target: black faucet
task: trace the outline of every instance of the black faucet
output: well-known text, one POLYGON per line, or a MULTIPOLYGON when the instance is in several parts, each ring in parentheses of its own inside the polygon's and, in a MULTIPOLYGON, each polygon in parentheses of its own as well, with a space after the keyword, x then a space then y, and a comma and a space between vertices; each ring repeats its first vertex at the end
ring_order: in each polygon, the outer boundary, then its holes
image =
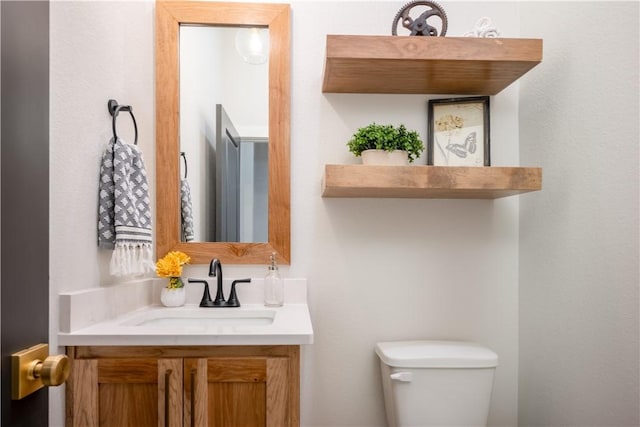
POLYGON ((225 301, 223 291, 223 280, 222 267, 220 262, 217 258, 210 261, 209 273, 209 277, 217 277, 217 288, 215 300, 213 302, 213 306, 225 306, 225 301))
POLYGON ((232 283, 230 293, 229 300, 225 301, 223 292, 222 277, 222 267, 220 261, 217 259, 213 259, 210 263, 209 272, 209 277, 216 277, 217 281, 217 288, 215 300, 211 299, 208 283, 206 280, 188 279, 188 283, 204 283, 204 291, 199 307, 240 307, 240 303, 237 298, 235 287, 236 283, 250 283, 252 279, 244 279, 234 280, 232 283))

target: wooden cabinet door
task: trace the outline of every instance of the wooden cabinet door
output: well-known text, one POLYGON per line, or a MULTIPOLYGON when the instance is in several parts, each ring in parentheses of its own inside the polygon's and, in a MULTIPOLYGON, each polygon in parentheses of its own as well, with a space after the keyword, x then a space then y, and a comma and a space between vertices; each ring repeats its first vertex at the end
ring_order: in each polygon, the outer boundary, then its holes
POLYGON ((285 427, 291 425, 289 402, 289 384, 290 378, 289 359, 276 357, 216 357, 214 358, 189 358, 184 360, 185 391, 184 425, 191 427, 285 427))
POLYGON ((182 398, 183 382, 182 359, 130 358, 114 359, 74 359, 72 367, 72 380, 68 382, 67 399, 73 399, 66 405, 72 412, 67 414, 67 426, 90 427, 149 427, 166 426, 170 427, 182 425, 182 398))

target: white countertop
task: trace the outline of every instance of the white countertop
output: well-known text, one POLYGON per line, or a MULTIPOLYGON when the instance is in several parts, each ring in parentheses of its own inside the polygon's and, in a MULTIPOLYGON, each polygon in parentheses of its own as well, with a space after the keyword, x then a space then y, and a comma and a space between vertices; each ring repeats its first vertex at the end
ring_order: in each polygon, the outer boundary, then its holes
POLYGON ((156 305, 148 306, 109 320, 103 321, 75 331, 58 335, 59 345, 72 346, 97 345, 273 345, 297 345, 313 343, 313 331, 307 304, 289 304, 276 308, 267 308, 260 304, 250 304, 235 308, 201 308, 196 304, 188 304, 182 307, 169 308, 156 305), (256 313, 267 313, 274 318, 270 324, 216 324, 207 320, 208 317, 225 316, 242 317, 256 313), (188 325, 172 324, 171 317, 182 319, 189 318, 188 325), (161 324, 145 324, 145 319, 156 319, 167 320, 161 324), (139 321, 143 324, 131 325, 139 321))
MULTIPOLYGON (((307 302, 306 279, 286 279, 285 283, 285 305, 277 308, 266 307, 262 304, 264 280, 252 278, 252 285, 238 288, 238 296, 243 305, 236 308, 201 308, 198 304, 201 298, 203 285, 188 285, 187 290, 187 304, 182 307, 164 307, 159 304, 159 294, 165 282, 156 280, 143 280, 121 284, 116 286, 94 288, 60 294, 60 319, 58 343, 63 346, 106 345, 113 346, 162 345, 300 345, 313 343, 313 330, 307 302)), ((226 295, 231 279, 225 279, 226 295)))

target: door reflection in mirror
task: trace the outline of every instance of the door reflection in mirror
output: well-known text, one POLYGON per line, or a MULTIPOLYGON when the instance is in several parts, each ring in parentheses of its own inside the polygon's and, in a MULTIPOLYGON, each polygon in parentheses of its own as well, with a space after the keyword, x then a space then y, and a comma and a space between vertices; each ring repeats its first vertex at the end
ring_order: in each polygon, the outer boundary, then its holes
POLYGON ((241 137, 241 146, 240 157, 241 173, 240 177, 241 191, 240 210, 241 214, 240 241, 245 242, 268 242, 268 138, 260 137, 241 137))
POLYGON ((194 242, 268 242, 268 153, 269 88, 268 63, 254 64, 245 62, 234 46, 238 28, 230 27, 180 25, 180 151, 185 152, 189 160, 189 185, 191 190, 194 236, 194 242))

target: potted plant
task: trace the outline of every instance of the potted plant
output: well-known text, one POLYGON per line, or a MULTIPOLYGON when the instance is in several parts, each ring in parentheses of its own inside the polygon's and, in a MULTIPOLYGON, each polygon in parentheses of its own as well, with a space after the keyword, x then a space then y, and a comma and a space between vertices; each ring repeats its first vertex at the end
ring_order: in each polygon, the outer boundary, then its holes
POLYGON ((391 125, 380 125, 373 123, 359 129, 347 143, 349 151, 357 157, 362 156, 364 164, 396 164, 405 165, 415 160, 424 149, 424 145, 416 131, 409 131, 402 123, 398 128, 391 125))
POLYGON ((184 253, 179 251, 172 251, 156 262, 156 274, 160 277, 164 277, 169 279, 167 285, 162 289, 161 296, 161 301, 163 305, 170 307, 184 305, 186 301, 186 294, 183 281, 181 275, 182 275, 183 265, 189 263, 190 257, 184 253))

